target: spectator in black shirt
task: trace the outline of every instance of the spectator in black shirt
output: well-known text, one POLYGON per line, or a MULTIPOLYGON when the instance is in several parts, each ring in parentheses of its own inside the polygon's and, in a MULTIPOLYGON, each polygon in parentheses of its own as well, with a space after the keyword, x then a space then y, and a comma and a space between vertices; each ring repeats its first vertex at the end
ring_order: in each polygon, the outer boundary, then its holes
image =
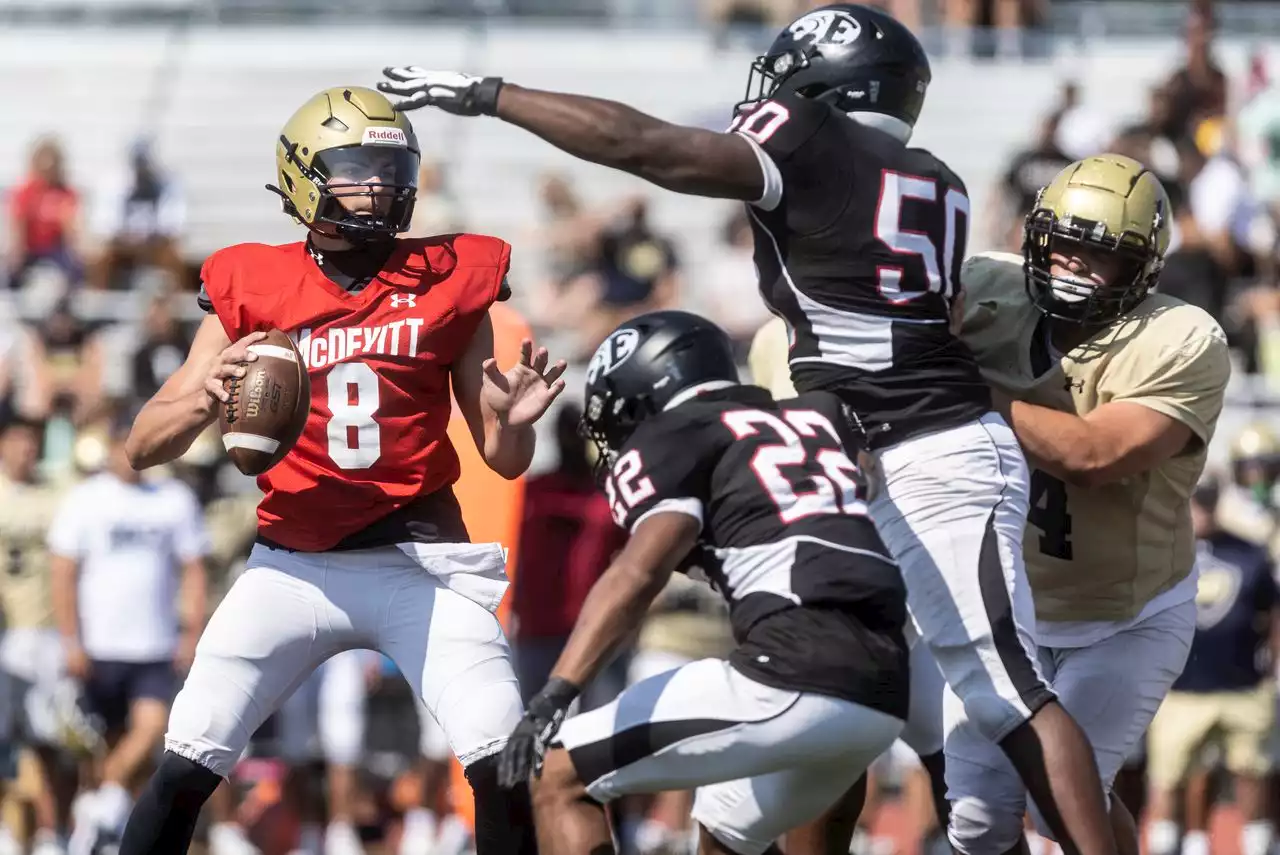
POLYGON ((679 261, 671 241, 655 232, 648 221, 648 203, 642 196, 631 201, 614 223, 604 229, 599 239, 597 260, 589 277, 595 281, 598 302, 595 311, 587 318, 583 344, 591 351, 618 325, 638 314, 675 307, 678 290, 679 261))
POLYGON ((999 187, 1000 204, 992 209, 998 211, 999 220, 993 233, 998 236, 1003 247, 1013 251, 1021 247, 1023 219, 1026 213, 1032 209, 1040 189, 1048 185, 1073 159, 1061 151, 1055 142, 1062 111, 1056 111, 1042 121, 1036 138, 1032 145, 1014 155, 1001 180, 999 187))
POLYGON ((1175 138, 1191 138, 1199 122, 1206 118, 1223 116, 1226 112, 1227 84, 1225 75, 1212 56, 1212 41, 1215 25, 1211 4, 1207 2, 1192 3, 1185 30, 1186 58, 1184 65, 1176 70, 1165 83, 1163 87, 1171 99, 1171 113, 1169 117, 1169 129, 1175 138))
POLYGON ((1167 256, 1158 287, 1160 291, 1183 300, 1205 310, 1216 318, 1223 318, 1226 307, 1227 288, 1230 276, 1211 250, 1197 224, 1180 185, 1174 181, 1165 185, 1168 190, 1179 240, 1177 248, 1167 256))
POLYGON ((190 346, 190 338, 172 312, 170 296, 162 295, 152 299, 143 321, 143 336, 132 358, 131 367, 132 392, 135 397, 145 400, 154 395, 169 376, 180 367, 190 346))

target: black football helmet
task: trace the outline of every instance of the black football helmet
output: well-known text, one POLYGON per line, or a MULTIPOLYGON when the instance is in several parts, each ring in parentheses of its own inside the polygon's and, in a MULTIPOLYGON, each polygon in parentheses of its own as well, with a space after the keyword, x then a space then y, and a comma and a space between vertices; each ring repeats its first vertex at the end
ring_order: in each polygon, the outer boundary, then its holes
POLYGON ((923 47, 908 28, 883 11, 855 4, 835 3, 810 11, 791 23, 775 40, 767 53, 757 58, 751 69, 745 99, 737 105, 737 112, 783 92, 793 92, 805 98, 828 102, 844 113, 880 113, 900 120, 913 128, 922 109, 932 71, 923 47))
POLYGON ((739 379, 729 336, 714 323, 697 315, 680 311, 659 311, 637 316, 618 327, 598 348, 588 364, 584 412, 580 428, 582 435, 596 444, 598 450, 597 477, 606 475, 622 445, 642 421, 662 411, 679 393, 694 386, 718 381, 737 385, 739 379))

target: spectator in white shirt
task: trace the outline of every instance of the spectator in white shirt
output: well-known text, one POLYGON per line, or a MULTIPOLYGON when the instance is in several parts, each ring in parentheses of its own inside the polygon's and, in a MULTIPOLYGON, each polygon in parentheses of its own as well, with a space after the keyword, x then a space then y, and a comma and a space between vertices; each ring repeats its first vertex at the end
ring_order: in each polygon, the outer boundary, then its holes
POLYGON ((1178 144, 1179 178, 1187 189, 1189 206, 1196 225, 1217 260, 1230 275, 1248 275, 1252 273, 1252 254, 1263 248, 1265 237, 1258 232, 1262 210, 1252 193, 1243 171, 1231 157, 1223 152, 1207 157, 1188 139, 1178 144))
POLYGON ((131 805, 130 791, 136 776, 161 742, 179 674, 188 669, 206 616, 206 580, 203 559, 210 545, 199 505, 191 489, 173 479, 143 481, 129 465, 124 450, 130 420, 118 419, 112 430, 106 470, 74 487, 60 507, 49 532, 54 610, 66 651, 66 671, 81 681, 84 705, 102 720, 108 751, 102 765, 101 786, 86 798, 78 816, 68 855, 88 855, 100 837, 108 841, 122 829, 131 805))
POLYGON ((170 274, 172 285, 183 286, 187 271, 180 253, 180 241, 185 224, 186 210, 185 201, 177 182, 164 172, 156 161, 148 142, 135 143, 130 155, 129 169, 96 193, 91 226, 94 235, 101 243, 100 251, 89 272, 89 285, 98 288, 129 288, 131 274, 144 265, 158 268, 170 274))

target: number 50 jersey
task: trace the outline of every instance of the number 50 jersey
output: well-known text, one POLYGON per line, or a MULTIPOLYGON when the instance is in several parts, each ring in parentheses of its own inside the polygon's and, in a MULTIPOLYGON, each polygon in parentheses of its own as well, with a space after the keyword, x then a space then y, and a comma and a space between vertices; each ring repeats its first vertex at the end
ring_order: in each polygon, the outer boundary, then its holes
POLYGON ((1033 470, 1024 554, 1036 607, 1041 642, 1048 646, 1077 646, 1070 641, 1087 641, 1088 627, 1073 632, 1063 624, 1122 623, 1137 619, 1150 602, 1186 581, 1193 597, 1194 544, 1188 500, 1204 468, 1207 451, 1222 406, 1230 369, 1225 337, 1217 322, 1203 310, 1166 295, 1152 294, 1128 315, 1116 320, 1064 355, 1050 351, 1047 321, 1027 296, 1021 256, 995 253, 970 258, 963 270, 966 299, 962 338, 973 349, 989 382, 1017 400, 1083 416, 1112 401, 1144 406, 1187 425, 1192 435, 1190 447, 1152 470, 1094 489, 1067 484, 1040 470, 1033 470))
POLYGON ((727 600, 737 649, 729 659, 739 671, 767 685, 840 697, 906 718, 905 586, 866 512, 859 471, 847 455, 840 402, 828 393, 812 393, 779 403, 758 386, 735 386, 694 397, 642 422, 621 451, 604 486, 617 522, 630 532, 650 514, 679 511, 702 522, 700 541, 687 563, 700 569, 727 600))
POLYGON ((969 225, 969 202, 963 181, 932 153, 907 146, 887 133, 861 125, 827 104, 784 93, 739 116, 730 129, 755 145, 766 177, 764 198, 748 207, 755 237, 755 258, 762 295, 774 312, 786 319, 792 335, 789 361, 795 386, 800 391, 824 390, 838 393, 863 423, 873 447, 895 443, 917 434, 956 426, 978 419, 990 410, 990 395, 971 354, 950 331, 951 304, 957 292, 969 225))
POLYGON ((205 263, 201 276, 210 302, 230 340, 235 341, 253 331, 278 328, 293 336, 307 366, 312 393, 310 413, 298 443, 282 461, 257 480, 265 495, 258 509, 259 534, 278 545, 302 551, 326 551, 417 498, 444 491, 460 476, 459 461, 446 433, 451 409, 449 367, 461 356, 499 292, 508 267, 510 247, 498 239, 471 234, 397 241, 381 272, 360 292, 346 292, 320 271, 302 242, 280 246, 241 244, 214 253, 205 263))

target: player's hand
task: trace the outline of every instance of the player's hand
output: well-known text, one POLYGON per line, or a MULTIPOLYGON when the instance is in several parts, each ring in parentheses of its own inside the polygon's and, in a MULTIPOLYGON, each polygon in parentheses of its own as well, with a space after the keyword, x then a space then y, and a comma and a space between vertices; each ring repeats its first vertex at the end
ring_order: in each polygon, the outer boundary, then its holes
POLYGON ((407 111, 430 105, 451 113, 463 116, 496 115, 498 94, 503 84, 502 77, 478 77, 457 72, 428 70, 417 66, 383 68, 383 74, 390 80, 378 83, 377 89, 385 93, 405 97, 393 106, 398 111, 407 111))
POLYGON ((505 373, 500 372, 494 359, 487 359, 483 365, 483 384, 481 392, 481 402, 508 426, 517 428, 531 425, 539 419, 566 386, 561 376, 566 368, 565 360, 559 360, 548 369, 549 356, 545 348, 538 348, 535 354, 532 340, 526 339, 521 342, 521 356, 519 362, 505 373))
POLYGON ((68 675, 80 681, 87 680, 92 670, 90 660, 85 650, 79 644, 69 644, 65 652, 65 670, 68 675))
POLYGON ((210 399, 210 405, 214 402, 226 403, 231 397, 222 384, 228 379, 240 379, 246 376, 245 365, 258 359, 258 355, 247 350, 249 346, 266 338, 266 332, 257 331, 249 334, 227 347, 212 360, 204 382, 204 390, 210 399))
POLYGON ((580 691, 578 687, 566 680, 552 677, 545 686, 530 702, 522 719, 510 736, 499 758, 498 779, 500 786, 509 789, 528 781, 531 774, 536 778, 540 776, 547 748, 562 724, 569 707, 580 691))

